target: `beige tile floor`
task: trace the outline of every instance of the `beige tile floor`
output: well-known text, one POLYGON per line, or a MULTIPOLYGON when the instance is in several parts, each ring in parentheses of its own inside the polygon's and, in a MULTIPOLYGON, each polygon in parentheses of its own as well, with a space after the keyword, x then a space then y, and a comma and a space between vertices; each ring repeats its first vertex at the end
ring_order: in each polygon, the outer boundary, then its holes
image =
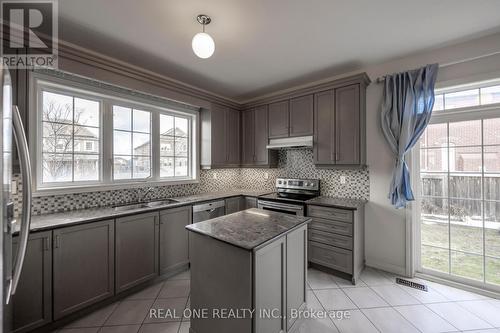
MULTIPOLYGON (((390 332, 403 333, 419 332, 426 333, 439 332, 500 333, 500 300, 493 299, 436 283, 426 281, 430 291, 424 292, 395 284, 395 275, 368 268, 362 273, 358 285, 352 286, 348 281, 314 269, 310 269, 308 275, 307 307, 316 310, 344 310, 349 312, 349 319, 309 319, 297 320, 291 330, 292 333, 329 333, 340 332, 351 333, 390 332)), ((141 332, 164 333, 189 333, 189 320, 185 318, 149 318, 150 309, 175 309, 180 314, 189 304, 189 270, 172 278, 149 287, 119 302, 112 304, 76 321, 57 331, 63 333, 136 333, 141 332)))

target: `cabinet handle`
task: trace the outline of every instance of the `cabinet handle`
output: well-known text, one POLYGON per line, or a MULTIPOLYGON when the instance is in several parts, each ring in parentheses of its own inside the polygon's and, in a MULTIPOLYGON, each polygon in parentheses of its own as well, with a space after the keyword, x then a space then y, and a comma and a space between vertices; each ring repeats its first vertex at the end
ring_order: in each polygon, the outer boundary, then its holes
POLYGON ((45 237, 44 240, 44 251, 49 251, 50 249, 50 239, 49 237, 45 237))
POLYGON ((58 235, 56 235, 54 239, 54 248, 59 248, 60 246, 60 236, 58 235))

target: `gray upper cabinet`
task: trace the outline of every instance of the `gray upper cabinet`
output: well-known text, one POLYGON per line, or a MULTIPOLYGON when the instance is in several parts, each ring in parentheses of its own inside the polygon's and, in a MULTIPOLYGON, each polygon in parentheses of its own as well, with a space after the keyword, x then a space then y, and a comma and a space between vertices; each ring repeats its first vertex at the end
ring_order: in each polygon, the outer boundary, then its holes
POLYGON ((314 111, 315 115, 314 120, 314 160, 315 164, 335 164, 335 135, 334 130, 335 126, 334 107, 334 90, 329 90, 327 91, 315 94, 314 111))
POLYGON ((290 120, 289 137, 304 136, 313 135, 313 115, 314 111, 313 106, 313 94, 290 99, 289 122, 290 120))
MULTIPOLYGON (((277 96, 262 99, 245 105, 246 108, 251 109, 259 105, 268 108, 268 136, 265 140, 305 136, 313 136, 314 163, 321 167, 340 167, 344 166, 357 167, 364 167, 366 162, 366 117, 365 113, 366 105, 366 87, 371 82, 365 72, 357 75, 319 84, 315 86, 302 88, 277 96)), ((244 151, 249 150, 245 153, 244 164, 249 164, 251 156, 251 137, 246 138, 248 130, 244 131, 244 151)), ((251 126, 252 121, 257 129, 262 129, 264 124, 257 124, 257 118, 246 113, 243 121, 245 126, 251 126)), ((254 140, 258 140, 263 135, 256 135, 254 140)))
POLYGON ((273 103, 269 104, 269 138, 282 138, 291 137, 312 135, 314 127, 313 121, 314 115, 314 98, 312 94, 302 96, 283 101, 273 103))
POLYGON ((169 274, 174 273, 183 268, 187 268, 189 263, 188 246, 188 231, 184 228, 188 225, 192 223, 192 206, 185 206, 166 210, 160 212, 159 246, 160 252, 159 256, 160 264, 160 274, 169 274))
POLYGON ((211 111, 212 113, 211 125, 212 127, 212 166, 221 166, 225 165, 227 161, 226 142, 226 135, 227 137, 226 128, 226 112, 227 108, 218 105, 214 105, 211 111))
POLYGON ((365 132, 366 127, 365 122, 365 93, 367 81, 366 75, 356 80, 351 80, 351 84, 340 85, 332 89, 314 94, 314 163, 321 166, 326 166, 335 165, 340 166, 344 165, 349 166, 364 166, 366 153, 365 132))
POLYGON ((268 108, 266 104, 249 110, 243 111, 242 122, 242 166, 269 167, 277 166, 277 151, 269 150, 266 147, 268 143, 268 108))
MULTIPOLYGON (((249 110, 243 111, 242 116, 242 165, 250 165, 254 164, 255 160, 255 149, 256 137, 255 116, 255 112, 254 108, 249 110)), ((267 133, 267 120, 266 122, 266 135, 267 133)))
POLYGON ((153 212, 120 218, 116 220, 116 290, 117 293, 154 278, 158 275, 158 248, 159 218, 157 212, 153 212))
POLYGON ((336 164, 356 165, 361 163, 360 148, 360 133, 361 129, 360 118, 360 89, 359 84, 355 84, 335 90, 335 138, 336 164))
POLYGON ((283 138, 289 136, 289 100, 269 104, 268 107, 269 131, 269 138, 283 138))
MULTIPOLYGON (((43 232, 30 234, 22 272, 17 290, 13 300, 13 328, 15 333, 29 331, 41 326, 50 322, 52 318, 52 231, 43 232)), ((19 236, 13 239, 13 250, 17 252, 19 240, 19 236)))
POLYGON ((226 143, 226 164, 233 166, 238 166, 241 162, 240 144, 241 136, 240 138, 241 116, 241 112, 236 110, 228 109, 226 111, 226 130, 227 136, 225 141, 226 143))
POLYGON ((201 134, 202 138, 201 143, 201 166, 204 168, 213 168, 236 167, 241 164, 241 112, 222 105, 212 104, 211 108, 202 110, 201 115, 201 134))
POLYGON ((114 295, 114 220, 91 223, 53 230, 53 299, 54 319, 56 320, 68 314, 114 295))

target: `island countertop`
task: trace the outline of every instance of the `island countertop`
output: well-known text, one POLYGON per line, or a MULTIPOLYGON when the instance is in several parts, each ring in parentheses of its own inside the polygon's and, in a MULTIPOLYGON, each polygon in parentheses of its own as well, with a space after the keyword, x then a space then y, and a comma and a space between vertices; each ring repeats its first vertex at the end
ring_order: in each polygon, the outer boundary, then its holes
POLYGON ((189 225, 185 227, 190 231, 205 235, 241 248, 248 250, 255 250, 269 241, 283 234, 285 234, 309 222, 312 219, 308 217, 300 217, 292 215, 253 208, 189 225))

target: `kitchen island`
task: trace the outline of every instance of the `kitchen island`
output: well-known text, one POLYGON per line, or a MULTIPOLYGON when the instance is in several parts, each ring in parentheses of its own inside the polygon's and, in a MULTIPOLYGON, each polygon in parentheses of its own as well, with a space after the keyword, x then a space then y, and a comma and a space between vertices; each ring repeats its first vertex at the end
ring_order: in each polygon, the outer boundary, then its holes
POLYGON ((191 265, 191 333, 235 333, 275 333, 288 331, 295 321, 294 311, 305 307, 307 271, 307 223, 311 220, 306 217, 298 217, 281 213, 256 209, 247 210, 186 226, 189 231, 189 253, 191 265))

